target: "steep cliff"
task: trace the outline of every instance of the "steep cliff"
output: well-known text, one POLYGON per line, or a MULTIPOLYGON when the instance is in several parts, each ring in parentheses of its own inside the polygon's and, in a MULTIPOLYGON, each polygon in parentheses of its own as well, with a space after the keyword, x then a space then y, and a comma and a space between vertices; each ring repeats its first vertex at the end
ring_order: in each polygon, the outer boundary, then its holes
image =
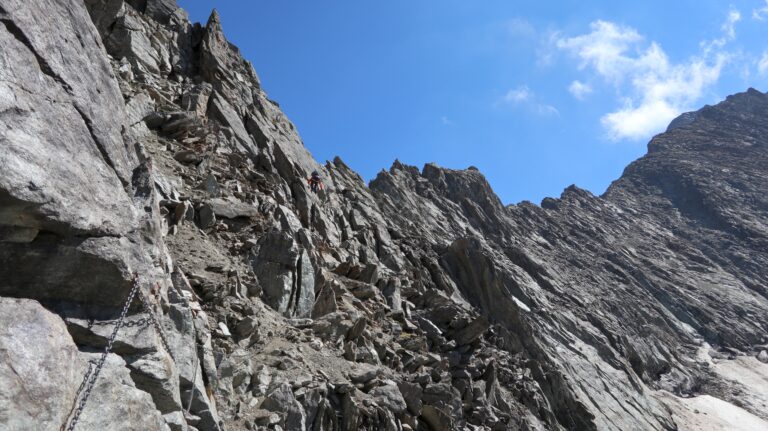
POLYGON ((192 24, 172 0, 0 0, 0 388, 0 428, 13 430, 74 428, 144 430, 331 429, 670 430, 717 426, 768 427, 768 197, 768 96, 752 89, 682 117, 650 142, 647 155, 630 165, 602 197, 571 185, 559 198, 505 207, 477 169, 451 170, 428 164, 421 169, 396 162, 368 185, 338 158, 321 166, 305 148, 294 126, 267 96, 253 68, 226 39, 215 11, 205 25, 192 24), (323 176, 326 188, 315 195, 305 181, 314 169, 323 176))

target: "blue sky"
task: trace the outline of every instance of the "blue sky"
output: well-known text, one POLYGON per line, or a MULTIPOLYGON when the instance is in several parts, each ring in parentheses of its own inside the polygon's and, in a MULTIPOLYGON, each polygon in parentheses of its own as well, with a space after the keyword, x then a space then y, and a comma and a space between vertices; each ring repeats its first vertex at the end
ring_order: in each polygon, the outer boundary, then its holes
POLYGON ((194 21, 206 22, 212 8, 218 8, 226 35, 254 65, 264 88, 294 122, 311 152, 321 162, 337 155, 369 180, 397 159, 420 167, 428 161, 450 168, 479 167, 505 204, 528 200, 538 203, 546 196, 557 196, 571 183, 600 195, 631 161, 645 154, 647 141, 666 126, 677 114, 719 101, 727 95, 754 87, 765 92, 768 82, 768 0, 719 1, 711 0, 648 1, 638 2, 556 0, 490 0, 286 1, 178 0, 194 21))

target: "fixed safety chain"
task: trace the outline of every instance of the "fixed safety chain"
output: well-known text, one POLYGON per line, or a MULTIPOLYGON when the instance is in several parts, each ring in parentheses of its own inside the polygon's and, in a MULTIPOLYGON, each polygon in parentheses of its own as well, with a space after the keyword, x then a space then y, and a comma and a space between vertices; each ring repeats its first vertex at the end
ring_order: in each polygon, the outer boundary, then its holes
POLYGON ((106 346, 94 368, 90 366, 81 385, 75 398, 77 403, 75 408, 71 415, 71 419, 67 427, 62 427, 68 431, 73 431, 86 404, 106 360, 107 356, 111 351, 118 332, 127 314, 130 305, 139 289, 140 284, 138 281, 138 277, 134 276, 133 285, 126 301, 123 306, 120 317, 116 323, 106 346), (82 398, 79 397, 82 392, 82 398), (81 401, 77 402, 78 398, 81 401))
MULTIPOLYGON (((122 326, 127 328, 132 327, 142 327, 147 325, 150 323, 148 318, 142 318, 137 320, 124 322, 123 321, 122 326)), ((108 326, 116 324, 118 322, 117 320, 101 321, 93 321, 92 319, 89 323, 89 328, 96 326, 108 326)))
POLYGON ((175 361, 164 332, 151 309, 147 300, 140 288, 138 274, 134 274, 132 287, 121 311, 120 317, 116 320, 99 322, 89 321, 89 327, 115 325, 109 338, 107 344, 98 361, 89 361, 88 369, 76 393, 75 402, 72 410, 60 429, 62 431, 73 431, 84 409, 108 355, 112 350, 118 331, 122 327, 145 326, 148 322, 152 324, 160 338, 164 348, 171 357, 175 361), (144 309, 149 317, 139 319, 135 321, 125 322, 125 318, 132 302, 137 293, 144 309))

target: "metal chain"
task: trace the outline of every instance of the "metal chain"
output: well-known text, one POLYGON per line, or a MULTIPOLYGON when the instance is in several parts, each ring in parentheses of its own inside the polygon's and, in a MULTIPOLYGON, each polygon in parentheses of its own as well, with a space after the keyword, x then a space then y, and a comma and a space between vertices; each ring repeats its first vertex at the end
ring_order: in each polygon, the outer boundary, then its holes
MULTIPOLYGON (((137 274, 134 274, 133 286, 124 305, 118 320, 101 321, 97 322, 93 320, 89 320, 89 327, 115 325, 105 348, 97 362, 89 361, 89 367, 76 393, 74 408, 67 417, 69 421, 64 423, 60 429, 64 431, 73 431, 84 409, 108 355, 111 351, 120 327, 142 327, 151 323, 159 336, 164 348, 175 363, 175 359, 171 350, 165 333, 150 306, 149 302, 139 287, 140 283, 137 274), (148 316, 137 320, 125 322, 125 318, 132 302, 137 293, 148 316)), ((193 380, 192 395, 194 395, 194 380, 196 380, 198 356, 196 353, 195 357, 196 361, 193 380)), ((191 396, 187 411, 189 412, 193 396, 191 396)))
MULTIPOLYGON (((88 368, 82 381, 76 392, 76 396, 72 403, 72 405, 70 408, 70 412, 66 419, 67 419, 71 416, 73 411, 77 405, 78 399, 83 390, 90 378, 92 372, 95 365, 95 361, 88 361, 88 368)), ((66 420, 60 428, 60 431, 64 431, 67 425, 66 420)))
MULTIPOLYGON (((132 327, 141 327, 145 326, 149 324, 149 318, 141 318, 141 319, 130 321, 123 322, 122 326, 127 328, 132 327)), ((115 324, 119 321, 116 320, 111 320, 107 321, 93 321, 89 322, 89 326, 107 326, 115 324)))
POLYGON ((73 431, 86 404, 105 362, 108 355, 111 351, 118 332, 124 321, 131 303, 139 289, 140 284, 135 274, 132 288, 123 306, 120 317, 117 321, 106 346, 99 359, 92 373, 86 373, 86 377, 77 394, 75 400, 81 399, 71 414, 71 419, 68 426, 61 428, 67 431, 73 431), (80 397, 82 392, 82 399, 80 397))

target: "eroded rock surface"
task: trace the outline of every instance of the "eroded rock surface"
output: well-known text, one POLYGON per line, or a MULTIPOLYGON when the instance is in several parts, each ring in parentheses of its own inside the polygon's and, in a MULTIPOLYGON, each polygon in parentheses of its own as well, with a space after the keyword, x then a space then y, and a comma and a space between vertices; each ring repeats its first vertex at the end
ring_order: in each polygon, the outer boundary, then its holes
POLYGON ((571 185, 558 199, 504 206, 477 169, 454 170, 428 164, 421 169, 396 162, 368 185, 339 158, 319 165, 306 150, 296 129, 264 91, 256 72, 225 37, 220 17, 214 11, 205 25, 191 23, 173 0, 0 0, 0 313, 0 378, 7 382, 0 402, 0 429, 59 429, 74 402, 87 360, 104 349, 137 274, 140 288, 77 429, 272 430, 466 430, 672 430, 700 424, 691 406, 734 405, 753 423, 767 421, 768 390, 758 384, 768 347, 768 197, 768 96, 753 89, 681 117, 650 142, 648 154, 630 165, 602 197, 571 185), (306 177, 319 170, 327 187, 315 195, 308 190, 306 177))

